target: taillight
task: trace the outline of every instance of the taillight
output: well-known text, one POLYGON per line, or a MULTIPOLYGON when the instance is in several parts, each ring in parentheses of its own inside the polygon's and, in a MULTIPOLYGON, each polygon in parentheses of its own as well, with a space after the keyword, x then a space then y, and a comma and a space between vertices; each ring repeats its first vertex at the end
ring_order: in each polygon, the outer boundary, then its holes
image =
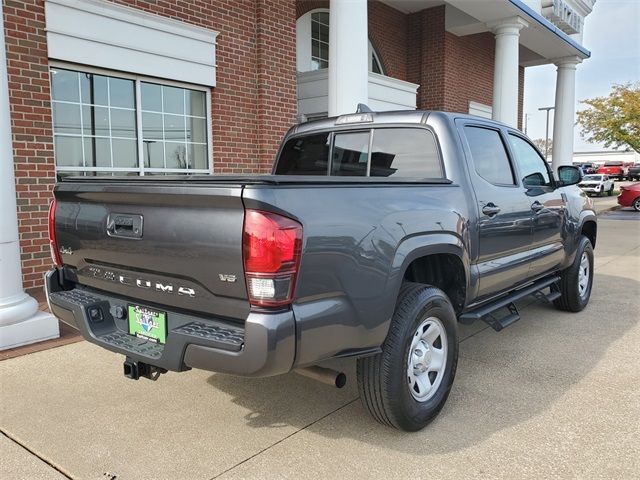
POLYGON ((303 230, 299 223, 289 218, 273 213, 249 209, 245 211, 243 241, 244 267, 247 287, 250 303, 255 306, 280 306, 290 304, 293 298, 295 284, 299 266, 302 246, 303 230))
POLYGON ((56 236, 55 223, 55 219, 57 203, 55 199, 50 203, 48 217, 48 231, 50 247, 52 262, 53 260, 54 265, 59 267, 62 266, 62 262, 57 242, 56 236))

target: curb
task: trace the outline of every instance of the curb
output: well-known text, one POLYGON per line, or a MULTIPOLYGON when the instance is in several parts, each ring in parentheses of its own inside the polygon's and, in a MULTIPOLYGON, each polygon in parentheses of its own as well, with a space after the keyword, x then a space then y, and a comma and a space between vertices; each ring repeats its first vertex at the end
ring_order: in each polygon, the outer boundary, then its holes
POLYGON ((595 213, 598 215, 621 209, 623 207, 620 205, 616 205, 609 207, 603 209, 595 213))

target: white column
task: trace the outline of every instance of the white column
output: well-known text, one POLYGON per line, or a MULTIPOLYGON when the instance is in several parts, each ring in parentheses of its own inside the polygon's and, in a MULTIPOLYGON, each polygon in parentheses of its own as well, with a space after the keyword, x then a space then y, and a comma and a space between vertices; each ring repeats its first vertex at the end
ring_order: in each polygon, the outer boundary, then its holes
POLYGON ((488 24, 495 35, 496 42, 495 47, 494 75, 493 90, 493 109, 492 118, 496 120, 517 128, 518 122, 518 98, 519 76, 519 33, 521 29, 528 26, 527 22, 519 17, 512 17, 488 24))
MULTIPOLYGON (((22 345, 59 336, 58 320, 50 314, 38 311, 38 302, 23 291, 18 231, 14 166, 12 154, 12 142, 4 30, 0 36, 0 350, 22 345)), ((0 26, 3 22, 2 2, 0 2, 0 26)))
POLYGON ((575 104, 575 79, 576 67, 582 60, 578 57, 565 57, 554 62, 557 66, 557 72, 553 134, 552 164, 554 171, 557 171, 557 167, 561 165, 571 165, 573 156, 574 138, 575 104))
POLYGON ((328 73, 328 115, 332 116, 355 112, 358 103, 368 103, 368 35, 367 0, 330 0, 329 66, 328 73))

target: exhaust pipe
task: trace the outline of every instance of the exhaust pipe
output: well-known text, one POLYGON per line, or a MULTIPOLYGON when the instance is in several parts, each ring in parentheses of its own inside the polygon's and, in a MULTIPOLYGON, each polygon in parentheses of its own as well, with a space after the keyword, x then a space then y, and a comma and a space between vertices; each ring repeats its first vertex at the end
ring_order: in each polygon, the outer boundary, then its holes
POLYGON ((338 388, 343 388, 346 383, 346 376, 344 373, 335 370, 317 366, 313 366, 293 370, 297 373, 304 376, 338 388))

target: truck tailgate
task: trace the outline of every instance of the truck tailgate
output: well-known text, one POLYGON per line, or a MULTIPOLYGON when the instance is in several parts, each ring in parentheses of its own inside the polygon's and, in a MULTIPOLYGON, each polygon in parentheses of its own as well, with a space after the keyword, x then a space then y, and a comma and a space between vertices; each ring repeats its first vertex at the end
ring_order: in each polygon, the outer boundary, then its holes
POLYGON ((163 181, 153 182, 112 181, 89 182, 85 181, 59 183, 55 190, 57 204, 56 231, 66 279, 88 286, 130 298, 132 302, 146 303, 241 320, 250 313, 243 270, 242 235, 244 214, 241 183, 187 185, 163 181))

